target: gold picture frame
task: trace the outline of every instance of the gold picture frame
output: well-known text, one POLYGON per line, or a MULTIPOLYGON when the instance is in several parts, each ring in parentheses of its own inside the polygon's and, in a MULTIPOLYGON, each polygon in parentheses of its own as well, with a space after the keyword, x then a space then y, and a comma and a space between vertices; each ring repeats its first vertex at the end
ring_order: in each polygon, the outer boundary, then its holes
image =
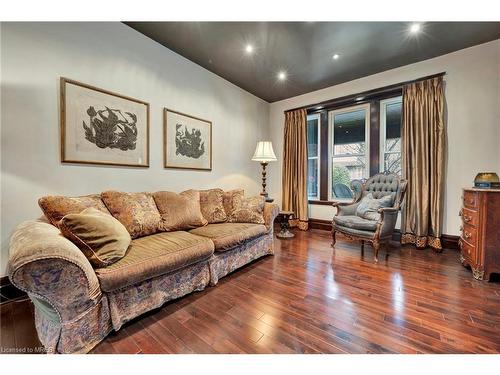
POLYGON ((67 78, 61 76, 60 81, 60 155, 62 163, 120 166, 148 168, 150 160, 150 108, 149 103, 67 78), (107 126, 110 121, 115 123, 113 127, 107 126))
POLYGON ((166 108, 165 107, 163 112, 164 128, 164 135, 163 139, 164 147, 164 168, 183 169, 208 171, 212 171, 212 122, 204 119, 166 108))

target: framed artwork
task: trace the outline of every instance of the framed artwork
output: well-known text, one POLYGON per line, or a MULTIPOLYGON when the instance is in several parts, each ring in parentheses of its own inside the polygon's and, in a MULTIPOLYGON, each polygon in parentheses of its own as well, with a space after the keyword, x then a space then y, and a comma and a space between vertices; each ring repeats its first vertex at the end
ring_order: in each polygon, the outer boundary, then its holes
POLYGON ((61 78, 60 85, 61 101, 60 105, 61 141, 61 162, 68 163, 100 164, 120 166, 149 167, 149 104, 145 102, 65 78, 61 78))
POLYGON ((201 170, 206 170, 210 171, 212 168, 212 122, 164 108, 164 168, 175 168, 201 170))

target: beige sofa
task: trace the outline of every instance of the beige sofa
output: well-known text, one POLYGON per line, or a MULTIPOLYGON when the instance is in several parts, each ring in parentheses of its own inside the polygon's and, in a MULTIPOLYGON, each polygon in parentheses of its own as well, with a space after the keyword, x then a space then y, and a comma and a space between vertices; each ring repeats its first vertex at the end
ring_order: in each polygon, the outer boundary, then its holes
POLYGON ((266 203, 263 212, 265 224, 237 223, 226 222, 208 225, 187 231, 161 232, 134 239, 123 258, 107 267, 94 269, 82 252, 74 243, 64 237, 58 228, 50 223, 45 217, 20 224, 12 235, 8 269, 11 282, 17 287, 27 292, 35 307, 35 323, 39 338, 48 352, 71 353, 84 353, 90 350, 113 330, 119 330, 124 323, 171 300, 195 291, 203 290, 208 284, 216 285, 220 278, 262 256, 273 253, 273 222, 279 210, 277 205, 266 203))

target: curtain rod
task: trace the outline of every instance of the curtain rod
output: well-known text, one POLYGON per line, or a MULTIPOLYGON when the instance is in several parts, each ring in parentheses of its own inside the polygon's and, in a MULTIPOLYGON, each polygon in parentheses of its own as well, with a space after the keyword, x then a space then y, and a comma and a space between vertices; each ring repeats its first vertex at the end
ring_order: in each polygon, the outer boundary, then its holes
POLYGON ((362 96, 367 97, 382 93, 399 89, 401 89, 406 85, 433 78, 444 76, 447 72, 442 72, 431 75, 412 80, 402 82, 362 92, 324 101, 295 108, 286 110, 284 112, 288 112, 303 109, 309 110, 310 109, 314 109, 314 107, 323 106, 334 103, 339 102, 347 101, 362 96))

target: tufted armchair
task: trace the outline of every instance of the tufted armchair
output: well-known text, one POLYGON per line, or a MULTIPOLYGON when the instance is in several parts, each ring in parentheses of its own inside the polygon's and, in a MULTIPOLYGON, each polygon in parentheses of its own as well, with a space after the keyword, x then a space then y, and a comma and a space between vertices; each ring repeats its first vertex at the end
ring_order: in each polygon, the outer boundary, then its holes
POLYGON ((337 212, 332 221, 332 247, 334 247, 336 242, 336 233, 339 232, 351 239, 361 239, 362 249, 365 241, 372 243, 375 253, 375 262, 378 262, 378 254, 381 243, 388 241, 392 236, 396 223, 398 214, 406 191, 407 181, 402 179, 397 174, 381 173, 371 177, 365 181, 355 180, 351 182, 351 187, 355 195, 354 200, 350 202, 334 202, 333 206, 337 208, 337 212), (390 207, 381 207, 375 215, 374 220, 365 219, 357 215, 357 210, 362 198, 371 193, 374 199, 378 199, 388 195, 392 197, 390 207))

